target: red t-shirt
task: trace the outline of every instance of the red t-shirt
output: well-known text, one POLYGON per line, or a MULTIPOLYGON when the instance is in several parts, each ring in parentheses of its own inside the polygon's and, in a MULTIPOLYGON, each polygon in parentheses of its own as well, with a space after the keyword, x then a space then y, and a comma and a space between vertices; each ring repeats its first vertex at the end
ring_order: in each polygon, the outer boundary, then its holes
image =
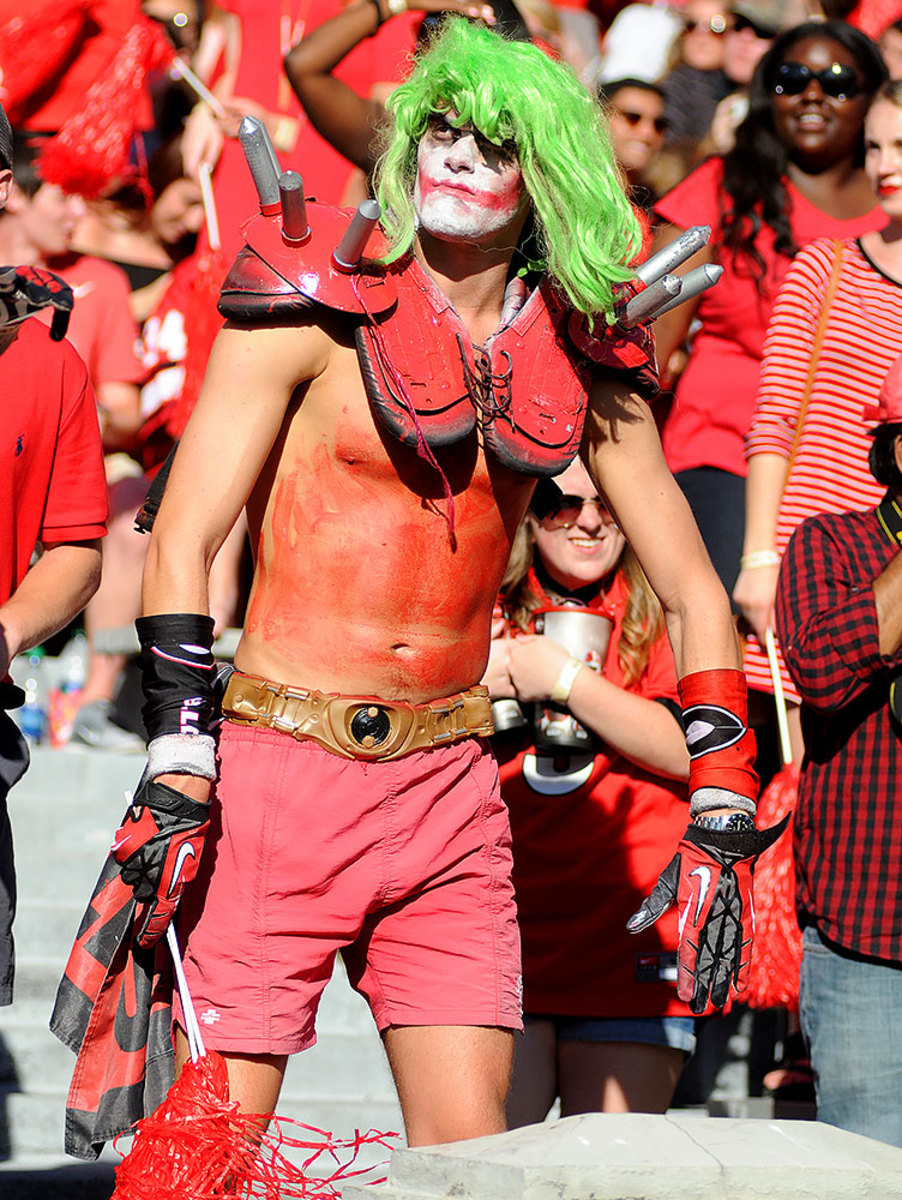
MULTIPOLYGON (((510 812, 514 858, 514 875, 523 952, 524 1009, 528 1013, 604 1017, 689 1015, 688 1006, 677 998, 674 952, 678 945, 676 908, 639 936, 627 934, 625 926, 672 856, 688 822, 687 786, 652 775, 605 747, 589 763, 586 778, 574 773, 572 790, 562 794, 541 794, 526 781, 524 759, 532 750, 506 751, 502 743, 497 748, 502 792, 510 812)), ((639 696, 677 701, 677 681, 673 654, 664 633, 652 646, 646 672, 627 689, 639 696)), ((609 681, 624 686, 617 652, 628 593, 624 578, 618 573, 605 599, 615 616, 604 672, 609 681)))
POLYGON ((48 266, 73 288, 74 304, 67 333, 67 337, 87 365, 92 386, 97 389, 107 383, 141 383, 147 374, 138 357, 138 330, 129 306, 130 293, 127 276, 121 268, 103 259, 85 255, 56 260, 48 266))
POLYGON ((142 416, 147 417, 180 396, 184 382, 187 347, 185 327, 186 316, 193 297, 192 284, 197 267, 194 256, 184 259, 173 268, 166 288, 155 308, 141 328, 140 351, 145 377, 141 392, 141 404, 142 416))
MULTIPOLYGON (((760 295, 750 271, 741 263, 738 269, 730 253, 719 258, 725 272, 716 286, 703 293, 696 314, 700 326, 695 334, 689 361, 677 385, 674 402, 664 427, 663 445, 672 472, 704 466, 716 467, 744 477, 747 471, 743 443, 754 413, 764 339, 775 296, 792 259, 775 253, 773 230, 763 225, 756 242, 767 268, 764 292, 760 295)), ((713 229, 712 241, 718 240, 721 223, 719 187, 722 179, 722 158, 708 159, 656 204, 655 212, 662 219, 682 229, 707 224, 713 229)), ((799 249, 821 235, 841 239, 882 227, 888 219, 878 205, 864 216, 841 221, 819 211, 789 182, 788 190, 792 205, 790 217, 793 236, 799 249)))
POLYGON ((104 536, 107 513, 107 494, 95 401, 84 364, 68 341, 52 342, 44 325, 30 318, 19 329, 17 338, 0 356, 0 439, 5 467, 0 473, 0 604, 11 596, 26 573, 36 542, 85 541, 104 536))

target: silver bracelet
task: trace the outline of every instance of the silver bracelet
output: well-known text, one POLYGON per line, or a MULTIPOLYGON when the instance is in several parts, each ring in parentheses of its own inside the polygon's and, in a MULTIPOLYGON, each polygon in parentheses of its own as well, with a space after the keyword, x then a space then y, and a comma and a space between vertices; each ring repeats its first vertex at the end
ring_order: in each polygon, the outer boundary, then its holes
POLYGON ((148 746, 148 760, 144 778, 151 780, 163 774, 180 773, 187 774, 213 781, 217 775, 215 759, 216 744, 213 736, 205 734, 164 734, 153 739, 148 746))

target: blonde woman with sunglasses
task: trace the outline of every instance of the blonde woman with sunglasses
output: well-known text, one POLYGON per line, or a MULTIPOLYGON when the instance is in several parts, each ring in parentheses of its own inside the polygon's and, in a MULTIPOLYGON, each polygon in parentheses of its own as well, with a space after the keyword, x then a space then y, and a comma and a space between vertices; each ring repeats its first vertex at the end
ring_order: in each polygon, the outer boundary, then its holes
POLYGON ((523 949, 525 1036, 517 1041, 508 1119, 513 1126, 541 1121, 559 1096, 562 1115, 591 1111, 664 1111, 695 1039, 690 1007, 676 997, 677 910, 673 909, 651 929, 632 937, 625 924, 658 875, 661 845, 668 845, 685 824, 688 760, 678 715, 676 673, 659 605, 624 537, 578 461, 554 481, 541 481, 517 540, 496 620, 490 664, 484 680, 495 699, 516 700, 528 725, 495 738, 504 798, 510 811, 514 853, 514 874, 523 949), (547 608, 605 616, 613 623, 607 649, 591 670, 551 636, 533 632, 547 608), (538 732, 548 721, 565 715, 576 720, 585 749, 569 752, 549 750, 538 732))

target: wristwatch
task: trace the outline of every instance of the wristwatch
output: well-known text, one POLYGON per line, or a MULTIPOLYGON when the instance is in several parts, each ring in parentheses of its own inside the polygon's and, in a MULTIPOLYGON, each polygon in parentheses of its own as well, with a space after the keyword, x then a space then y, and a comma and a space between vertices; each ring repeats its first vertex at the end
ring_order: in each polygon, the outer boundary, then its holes
POLYGON ((754 821, 747 813, 737 812, 737 813, 708 816, 703 815, 695 818, 693 822, 695 826, 711 830, 734 832, 753 832, 756 828, 754 821))

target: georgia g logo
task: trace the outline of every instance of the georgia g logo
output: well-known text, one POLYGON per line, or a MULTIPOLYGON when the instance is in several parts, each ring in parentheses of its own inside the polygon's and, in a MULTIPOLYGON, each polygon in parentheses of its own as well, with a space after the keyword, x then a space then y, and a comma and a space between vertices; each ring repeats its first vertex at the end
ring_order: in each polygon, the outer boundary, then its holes
POLYGON ((684 715, 686 744, 692 760, 713 752, 722 750, 739 742, 746 732, 745 724, 730 710, 721 706, 698 704, 685 710, 684 715))

